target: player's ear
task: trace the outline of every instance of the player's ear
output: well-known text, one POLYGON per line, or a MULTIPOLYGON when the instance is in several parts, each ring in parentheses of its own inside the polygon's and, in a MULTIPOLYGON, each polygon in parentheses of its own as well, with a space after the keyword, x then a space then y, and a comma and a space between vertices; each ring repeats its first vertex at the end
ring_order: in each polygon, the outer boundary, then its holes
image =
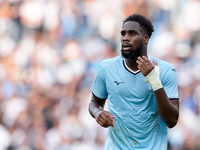
POLYGON ((149 36, 147 35, 145 35, 144 38, 144 43, 147 44, 149 40, 149 36))

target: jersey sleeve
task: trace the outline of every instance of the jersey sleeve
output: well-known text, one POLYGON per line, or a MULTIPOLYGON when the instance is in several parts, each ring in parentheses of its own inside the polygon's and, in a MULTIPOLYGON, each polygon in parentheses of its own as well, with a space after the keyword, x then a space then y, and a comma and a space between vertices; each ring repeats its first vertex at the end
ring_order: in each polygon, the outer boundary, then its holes
POLYGON ((179 99, 178 90, 178 79, 176 69, 175 70, 174 66, 171 66, 163 75, 163 80, 161 81, 165 90, 165 91, 167 95, 170 100, 175 99, 179 99))
POLYGON ((93 86, 93 94, 97 97, 102 99, 106 99, 108 95, 107 92, 105 77, 105 72, 104 68, 105 69, 102 64, 102 62, 99 66, 96 76, 93 86))

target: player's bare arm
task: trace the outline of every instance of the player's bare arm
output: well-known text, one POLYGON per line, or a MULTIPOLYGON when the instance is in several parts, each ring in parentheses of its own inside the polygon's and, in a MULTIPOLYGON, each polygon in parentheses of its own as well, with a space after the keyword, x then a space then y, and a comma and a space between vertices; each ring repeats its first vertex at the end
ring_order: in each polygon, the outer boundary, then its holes
MULTIPOLYGON (((179 100, 169 100, 169 99, 166 94, 164 89, 162 86, 161 82, 156 80, 151 84, 154 84, 154 88, 153 86, 155 96, 156 98, 157 104, 157 108, 160 115, 163 120, 169 128, 170 128, 174 127, 177 123, 179 115, 179 100)), ((147 77, 150 73, 155 67, 159 67, 158 66, 154 59, 152 64, 146 56, 142 56, 144 57, 139 57, 137 61, 138 67, 144 76, 147 77), (152 65, 154 64, 154 66, 152 65)), ((153 81, 155 78, 155 76, 153 76, 153 81)))
POLYGON ((108 127, 110 126, 115 127, 114 124, 114 119, 115 117, 109 112, 105 110, 104 111, 104 106, 106 99, 101 99, 97 97, 93 94, 92 93, 92 97, 89 105, 89 111, 91 115, 91 116, 95 118, 97 123, 101 125, 103 127, 108 127))

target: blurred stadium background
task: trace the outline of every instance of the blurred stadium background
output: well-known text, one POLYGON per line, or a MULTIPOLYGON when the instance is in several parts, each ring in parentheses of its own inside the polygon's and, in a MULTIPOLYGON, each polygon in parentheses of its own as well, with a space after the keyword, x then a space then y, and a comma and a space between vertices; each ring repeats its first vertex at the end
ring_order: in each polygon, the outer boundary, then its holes
POLYGON ((180 118, 176 127, 169 130, 169 150, 200 150, 200 40, 200 0, 0 0, 0 117, 0 150, 103 150, 107 129, 101 128, 88 113, 88 104, 90 100, 92 85, 100 61, 106 58, 113 57, 120 54, 120 33, 122 22, 127 16, 133 13, 139 13, 151 19, 155 27, 155 31, 149 43, 149 53, 154 56, 170 62, 176 67, 179 79, 180 113, 180 118))

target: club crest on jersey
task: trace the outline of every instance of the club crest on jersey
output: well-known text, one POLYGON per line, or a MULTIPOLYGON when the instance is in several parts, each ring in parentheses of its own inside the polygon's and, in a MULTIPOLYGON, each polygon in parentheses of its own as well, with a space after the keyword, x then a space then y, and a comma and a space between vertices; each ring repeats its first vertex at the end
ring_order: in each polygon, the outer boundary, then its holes
POLYGON ((147 81, 146 78, 142 80, 145 82, 147 82, 147 87, 148 90, 152 90, 152 87, 147 81))
POLYGON ((148 83, 147 84, 147 88, 148 90, 152 90, 152 86, 148 83))

